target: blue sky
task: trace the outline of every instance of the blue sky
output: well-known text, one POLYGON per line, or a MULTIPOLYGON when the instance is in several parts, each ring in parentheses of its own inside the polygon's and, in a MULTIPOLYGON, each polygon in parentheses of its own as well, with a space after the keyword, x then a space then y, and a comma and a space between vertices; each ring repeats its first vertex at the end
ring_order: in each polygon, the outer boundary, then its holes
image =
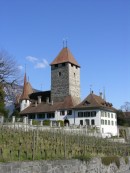
POLYGON ((111 101, 116 108, 120 108, 126 101, 130 101, 130 0, 0 0, 0 49, 5 49, 15 58, 23 75, 25 71, 25 63, 27 68, 27 75, 29 76, 29 80, 33 87, 37 89, 48 90, 50 89, 51 83, 50 79, 51 75, 50 67, 49 65, 57 55, 62 48, 64 39, 68 39, 68 46, 75 58, 81 66, 81 98, 83 99, 90 93, 90 85, 95 94, 97 94, 105 88, 106 98, 110 103, 111 101))

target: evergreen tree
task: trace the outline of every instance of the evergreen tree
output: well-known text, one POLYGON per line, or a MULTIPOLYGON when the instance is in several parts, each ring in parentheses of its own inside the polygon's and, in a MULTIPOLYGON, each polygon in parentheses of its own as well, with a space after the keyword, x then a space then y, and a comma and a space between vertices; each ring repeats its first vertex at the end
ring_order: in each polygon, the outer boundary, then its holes
POLYGON ((5 93, 1 85, 0 87, 0 115, 4 116, 5 117, 9 116, 8 115, 8 111, 6 110, 5 109, 5 102, 4 104, 5 93))

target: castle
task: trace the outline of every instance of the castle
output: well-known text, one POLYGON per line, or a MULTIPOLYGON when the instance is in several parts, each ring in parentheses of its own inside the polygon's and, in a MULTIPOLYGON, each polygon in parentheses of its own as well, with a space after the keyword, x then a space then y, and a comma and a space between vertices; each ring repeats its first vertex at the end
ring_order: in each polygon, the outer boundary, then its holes
POLYGON ((107 134, 108 133, 114 136, 118 134, 117 128, 117 124, 116 109, 112 105, 112 104, 108 102, 102 97, 102 92, 99 96, 94 94, 93 91, 81 102, 80 93, 80 66, 75 59, 68 47, 64 47, 50 65, 51 67, 51 91, 33 92, 30 83, 27 81, 25 73, 24 80, 23 92, 20 99, 20 112, 21 116, 28 116, 29 119, 47 120, 48 119, 52 121, 62 120, 70 125, 75 124, 75 125, 92 126, 97 126, 101 133, 107 134))

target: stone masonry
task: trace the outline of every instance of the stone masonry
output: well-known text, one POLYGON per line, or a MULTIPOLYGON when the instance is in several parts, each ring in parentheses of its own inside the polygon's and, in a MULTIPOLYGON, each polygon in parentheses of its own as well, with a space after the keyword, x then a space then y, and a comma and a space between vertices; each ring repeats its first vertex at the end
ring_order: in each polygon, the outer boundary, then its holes
POLYGON ((59 64, 51 66, 51 99, 54 101, 63 101, 66 96, 71 95, 76 101, 78 104, 80 101, 80 68, 76 66, 71 64, 72 63, 61 63, 63 64, 59 64))
MULTIPOLYGON (((44 161, 25 162, 0 163, 0 173, 130 173, 130 162, 126 164, 123 158, 120 159, 120 166, 118 169, 115 163, 112 163, 108 166, 103 165, 100 158, 94 158, 88 162, 79 160, 62 160, 44 161)), ((130 158, 128 159, 130 160, 130 158)))

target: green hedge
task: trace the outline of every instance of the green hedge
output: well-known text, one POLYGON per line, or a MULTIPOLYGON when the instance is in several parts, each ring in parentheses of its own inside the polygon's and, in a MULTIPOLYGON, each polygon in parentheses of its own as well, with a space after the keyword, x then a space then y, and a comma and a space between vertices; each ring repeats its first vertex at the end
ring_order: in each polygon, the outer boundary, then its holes
POLYGON ((102 164, 107 165, 105 166, 109 166, 111 163, 115 163, 118 168, 120 167, 120 158, 116 156, 110 156, 106 157, 101 157, 102 164))

